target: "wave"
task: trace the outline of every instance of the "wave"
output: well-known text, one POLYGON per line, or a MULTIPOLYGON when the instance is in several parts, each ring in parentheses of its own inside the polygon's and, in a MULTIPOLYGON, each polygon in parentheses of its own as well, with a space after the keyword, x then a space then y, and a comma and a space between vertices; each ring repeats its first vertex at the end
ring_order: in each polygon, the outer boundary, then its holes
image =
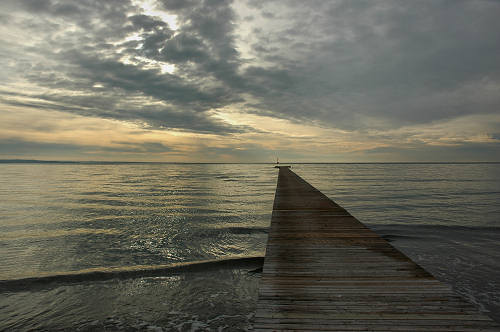
POLYGON ((59 284, 88 282, 89 281, 103 281, 113 279, 126 279, 146 277, 153 277, 174 275, 192 272, 203 272, 224 269, 242 269, 257 270, 262 267, 264 260, 264 256, 245 256, 243 257, 230 257, 221 259, 174 263, 164 265, 115 267, 103 268, 94 268, 57 274, 15 279, 0 280, 0 293, 5 292, 14 292, 28 290, 38 287, 48 286, 55 283, 59 284))
POLYGON ((376 231, 384 233, 385 232, 389 232, 394 230, 423 231, 441 230, 442 231, 469 231, 473 232, 496 233, 500 233, 500 226, 494 225, 486 225, 482 226, 470 225, 465 225, 435 224, 413 223, 403 223, 381 224, 366 223, 364 224, 376 231))
POLYGON ((219 227, 210 229, 210 230, 218 232, 226 232, 234 234, 267 234, 269 231, 269 227, 243 227, 233 226, 231 227, 219 227))
POLYGON ((394 242, 392 241, 403 239, 417 239, 421 240, 422 238, 423 237, 415 236, 400 235, 394 234, 385 234, 380 236, 388 242, 394 242))
POLYGON ((430 245, 426 242, 454 243, 456 245, 478 245, 485 247, 487 243, 494 243, 500 235, 500 227, 496 226, 487 226, 479 227, 475 226, 453 225, 408 224, 368 224, 369 227, 383 238, 390 242, 400 243, 402 241, 406 242, 410 241, 424 245, 430 245))
POLYGON ((216 239, 228 235, 247 235, 264 234, 268 234, 270 228, 266 227, 227 226, 229 227, 212 227, 192 229, 190 233, 180 233, 172 235, 171 239, 184 239, 184 241, 192 241, 195 239, 216 239))

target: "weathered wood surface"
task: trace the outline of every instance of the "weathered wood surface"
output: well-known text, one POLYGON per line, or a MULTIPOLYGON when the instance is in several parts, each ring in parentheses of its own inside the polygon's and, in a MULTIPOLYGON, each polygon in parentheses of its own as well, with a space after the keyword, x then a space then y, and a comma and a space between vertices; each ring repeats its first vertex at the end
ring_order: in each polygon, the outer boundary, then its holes
POLYGON ((305 330, 318 331, 500 331, 499 326, 473 306, 454 293, 448 286, 440 282, 339 206, 286 167, 280 167, 263 272, 259 288, 259 298, 253 329, 260 331, 305 330))

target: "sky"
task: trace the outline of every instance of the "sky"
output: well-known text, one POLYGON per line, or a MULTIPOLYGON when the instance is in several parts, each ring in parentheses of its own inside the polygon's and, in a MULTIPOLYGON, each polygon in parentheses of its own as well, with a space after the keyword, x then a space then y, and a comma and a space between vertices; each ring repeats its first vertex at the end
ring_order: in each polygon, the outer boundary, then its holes
POLYGON ((295 162, 353 162, 500 161, 500 0, 313 0, 31 0, 1 0, 0 8, 0 159, 192 162, 272 162, 276 160, 295 162))

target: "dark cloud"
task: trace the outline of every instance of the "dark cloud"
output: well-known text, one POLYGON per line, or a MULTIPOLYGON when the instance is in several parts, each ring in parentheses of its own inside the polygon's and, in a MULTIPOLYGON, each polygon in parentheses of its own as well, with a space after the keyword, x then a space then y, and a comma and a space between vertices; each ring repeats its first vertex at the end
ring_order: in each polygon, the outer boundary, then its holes
POLYGON ((159 70, 142 68, 139 66, 124 64, 115 60, 100 59, 96 57, 90 57, 77 52, 70 51, 60 56, 77 65, 76 70, 71 73, 73 77, 90 82, 98 82, 109 88, 118 88, 133 93, 138 93, 171 103, 176 104, 199 106, 205 109, 221 106, 225 97, 224 91, 217 89, 207 89, 207 91, 193 83, 189 84, 176 76, 168 74, 161 74, 159 70))
POLYGON ((176 63, 176 64, 188 62, 201 63, 207 61, 210 57, 210 56, 202 40, 197 36, 184 33, 180 33, 168 41, 162 51, 162 55, 163 59, 171 63, 176 63))
POLYGON ((134 27, 144 31, 154 31, 168 28, 168 24, 164 22, 163 21, 147 15, 141 14, 137 14, 139 15, 133 15, 128 17, 129 21, 130 20, 134 27))
POLYGON ((230 5, 232 1, 218 0, 205 0, 207 1, 187 2, 180 6, 175 2, 164 1, 164 7, 176 13, 181 24, 176 36, 167 42, 162 52, 163 60, 181 65, 185 74, 191 77, 204 78, 210 78, 210 84, 225 87, 232 96, 233 102, 241 99, 236 96, 242 93, 244 78, 238 72, 241 64, 240 55, 236 48, 234 34, 236 16, 230 5))
POLYGON ((70 144, 54 143, 49 143, 33 142, 16 139, 2 139, 0 142, 0 154, 9 155, 20 156, 32 154, 34 150, 41 154, 58 154, 68 152, 80 152, 88 148, 82 146, 70 144))
POLYGON ((119 145, 118 146, 106 147, 99 148, 104 151, 117 152, 145 153, 157 153, 172 152, 176 150, 162 143, 156 142, 131 143, 131 142, 113 142, 119 145))
POLYGON ((44 17, 32 19, 47 21, 61 17, 70 25, 76 26, 73 33, 65 33, 59 26, 59 39, 52 39, 51 34, 56 26, 37 32, 46 38, 42 43, 23 49, 32 56, 29 70, 23 71, 24 78, 41 86, 56 90, 52 93, 30 95, 37 101, 6 101, 10 104, 66 111, 86 115, 145 123, 151 127, 224 134, 244 131, 249 128, 231 126, 211 117, 209 111, 242 100, 226 84, 217 82, 214 72, 234 72, 234 66, 227 60, 227 56, 234 58, 224 41, 229 30, 226 23, 218 24, 217 19, 225 20, 232 13, 228 3, 219 1, 205 2, 192 8, 188 13, 192 15, 176 35, 167 24, 158 18, 142 14, 128 1, 119 2, 85 1, 66 2, 48 1, 44 2, 20 1, 24 8, 44 17), (191 68, 188 64, 172 75, 150 67, 148 61, 166 61, 180 64, 191 62, 202 66, 191 68), (138 34, 139 39, 116 44, 117 40, 134 33, 138 34), (134 63, 124 64, 123 57, 131 59, 134 63), (44 43, 50 40, 50 45, 44 43))
POLYGON ((497 59, 500 52, 500 3, 495 1, 433 0, 411 1, 386 0, 380 1, 274 1, 249 0, 246 4, 256 12, 235 14, 239 4, 224 0, 164 0, 156 2, 159 7, 177 16, 178 27, 176 31, 160 18, 144 14, 132 1, 112 0, 106 1, 6 0, 1 6, 12 15, 6 19, 0 18, 4 24, 13 24, 35 38, 16 50, 12 43, 1 54, 12 63, 6 72, 15 72, 23 79, 52 91, 31 96, 38 101, 8 101, 14 103, 129 121, 143 122, 152 127, 216 133, 236 133, 252 129, 232 126, 212 118, 212 110, 245 103, 243 111, 349 130, 392 129, 409 125, 430 123, 472 114, 497 114, 500 103, 500 64, 497 59), (250 32, 247 53, 242 53, 240 29, 243 23, 250 32), (176 71, 169 75, 151 64, 157 62, 176 66, 176 71), (33 14, 28 18, 18 14, 20 10, 33 14))
POLYGON ((275 14, 271 12, 265 11, 263 11, 262 14, 263 17, 270 19, 275 18, 275 14))
POLYGON ((59 143, 35 142, 18 139, 5 139, 0 141, 0 155, 4 155, 21 156, 33 153, 34 150, 40 155, 60 154, 69 153, 90 153, 90 154, 111 152, 122 153, 145 154, 174 152, 174 149, 160 142, 144 142, 140 143, 120 142, 115 142, 116 145, 112 146, 76 145, 78 144, 59 143))
POLYGON ((27 9, 31 11, 39 13, 42 12, 49 12, 53 5, 51 0, 24 0, 18 2, 23 5, 27 9))
MULTIPOLYGON (((268 61, 273 61, 286 75, 271 75, 265 70, 255 77, 255 68, 246 73, 258 79, 266 91, 265 95, 255 91, 261 98, 260 108, 270 109, 275 115, 286 118, 313 119, 324 121, 338 127, 352 129, 371 125, 359 121, 361 117, 377 117, 391 127, 410 124, 430 122, 468 114, 497 112, 500 101, 499 93, 500 69, 496 54, 500 53, 500 36, 496 32, 500 27, 500 22, 496 18, 500 13, 500 3, 483 1, 424 1, 412 2, 390 1, 319 1, 306 3, 295 2, 295 6, 281 7, 290 20, 281 31, 255 31, 257 36, 254 51, 268 61), (264 45, 273 45, 276 51, 271 52, 264 45), (484 89, 496 90, 488 93, 484 89)), ((261 9, 264 17, 267 9, 279 2, 251 1, 253 5, 261 9)))
POLYGON ((96 95, 82 96, 70 96, 55 94, 35 96, 30 94, 30 100, 17 100, 13 98, 0 98, 1 102, 6 105, 28 108, 47 110, 53 110, 71 113, 86 116, 96 117, 134 122, 143 127, 151 129, 175 129, 183 131, 188 130, 192 132, 225 134, 246 132, 251 129, 244 126, 229 126, 225 123, 208 117, 202 113, 193 111, 179 111, 174 108, 160 105, 148 105, 143 102, 138 101, 132 102, 127 102, 126 95, 121 98, 117 95, 109 96, 100 96, 96 95))
POLYGON ((194 7, 200 1, 196 0, 163 0, 162 2, 164 7, 168 10, 177 11, 194 7))

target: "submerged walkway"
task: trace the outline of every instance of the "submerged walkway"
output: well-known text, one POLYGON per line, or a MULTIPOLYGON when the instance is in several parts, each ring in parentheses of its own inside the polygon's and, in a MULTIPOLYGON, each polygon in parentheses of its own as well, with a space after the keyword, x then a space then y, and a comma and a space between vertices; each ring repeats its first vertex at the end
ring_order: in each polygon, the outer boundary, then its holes
POLYGON ((258 331, 304 330, 319 331, 500 331, 499 326, 473 306, 454 293, 449 286, 444 285, 319 191, 310 185, 286 167, 280 167, 264 266, 259 292, 259 299, 253 328, 258 331))

